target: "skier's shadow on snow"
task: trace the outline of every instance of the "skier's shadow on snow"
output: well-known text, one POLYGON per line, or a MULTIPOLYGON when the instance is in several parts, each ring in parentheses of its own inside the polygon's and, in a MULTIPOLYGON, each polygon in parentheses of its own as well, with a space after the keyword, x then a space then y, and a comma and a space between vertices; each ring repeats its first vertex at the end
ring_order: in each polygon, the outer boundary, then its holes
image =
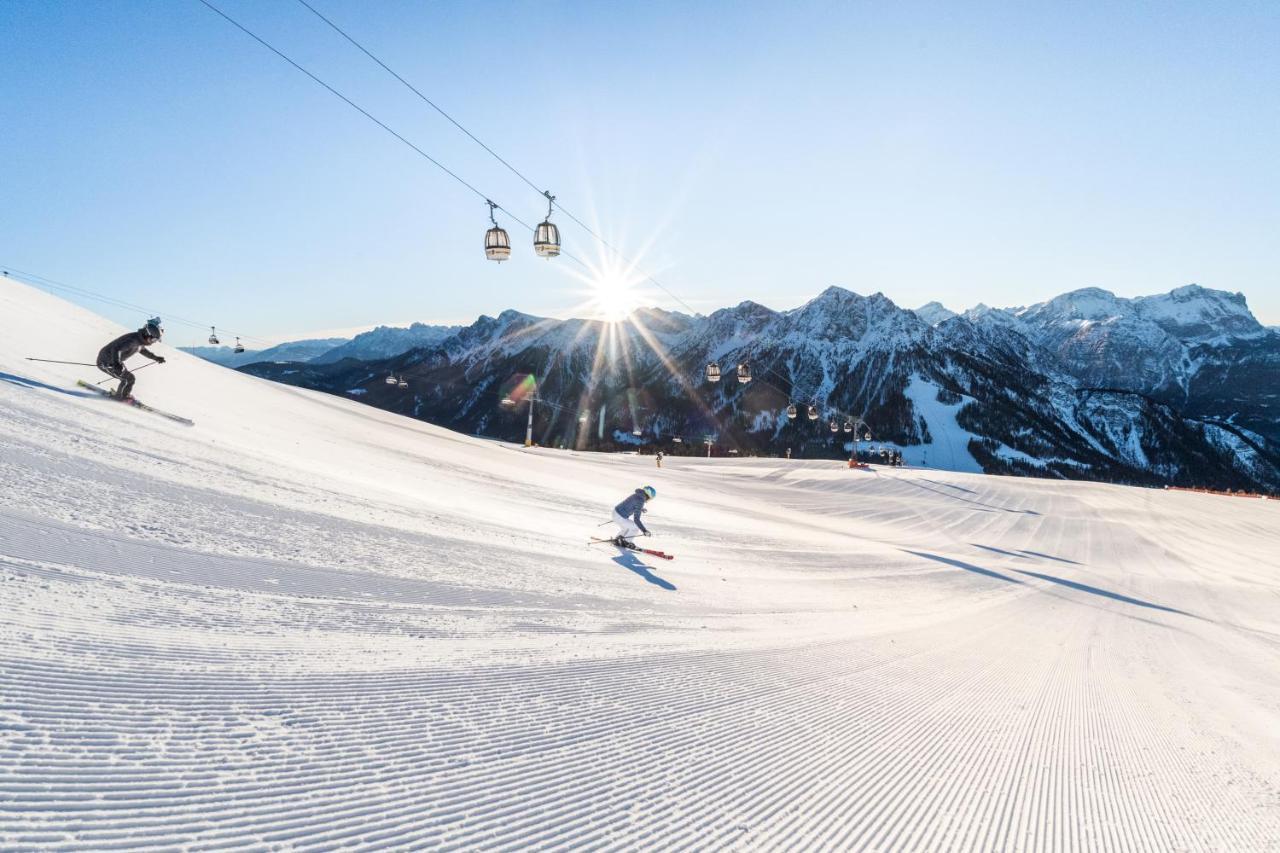
POLYGON ((627 552, 613 558, 613 562, 637 574, 648 582, 670 591, 674 591, 678 588, 670 582, 652 573, 650 567, 640 561, 634 553, 627 552))
POLYGON ((0 381, 4 381, 19 387, 52 391, 69 396, 87 398, 95 395, 86 392, 76 391, 51 385, 26 377, 0 372, 0 381))

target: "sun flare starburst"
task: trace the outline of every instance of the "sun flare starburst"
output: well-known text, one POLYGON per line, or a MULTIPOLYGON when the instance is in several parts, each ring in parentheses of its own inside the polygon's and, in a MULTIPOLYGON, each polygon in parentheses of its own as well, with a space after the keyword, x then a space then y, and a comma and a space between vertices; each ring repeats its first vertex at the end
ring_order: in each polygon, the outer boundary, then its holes
POLYGON ((593 289, 589 296, 589 305, 596 318, 609 322, 619 322, 631 314, 639 305, 639 294, 636 287, 637 282, 613 271, 609 271, 599 276, 593 283, 593 289))

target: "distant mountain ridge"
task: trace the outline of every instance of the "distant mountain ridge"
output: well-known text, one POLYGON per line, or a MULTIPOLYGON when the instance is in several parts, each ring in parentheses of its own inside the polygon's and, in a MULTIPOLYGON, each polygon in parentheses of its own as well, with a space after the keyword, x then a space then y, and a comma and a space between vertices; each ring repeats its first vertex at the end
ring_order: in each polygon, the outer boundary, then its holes
POLYGON ((846 419, 863 417, 877 440, 903 448, 911 461, 965 470, 1252 489, 1280 489, 1280 421, 1271 398, 1280 376, 1280 336, 1256 323, 1242 296, 1192 286, 1159 296, 1124 299, 1091 287, 1022 309, 975 308, 958 315, 939 305, 906 311, 880 293, 864 296, 833 286, 798 308, 779 312, 749 301, 701 317, 648 309, 619 325, 581 319, 553 320, 510 311, 434 337, 435 342, 383 358, 325 360, 285 370, 267 364, 248 367, 251 373, 340 394, 464 431, 515 438, 522 434, 522 418, 498 406, 514 377, 534 373, 542 397, 560 407, 539 409, 539 436, 544 443, 589 448, 632 447, 637 441, 678 449, 671 439, 712 436, 719 446, 746 452, 847 456, 846 419), (787 419, 787 404, 816 408, 823 417, 787 419), (702 376, 708 362, 720 362, 725 380, 709 385, 702 376), (736 383, 734 365, 748 363, 756 380, 736 383), (405 391, 383 381, 389 373, 408 382, 405 391))
POLYGON ((280 362, 303 362, 308 361, 348 342, 347 338, 330 338, 326 339, 309 339, 283 343, 263 350, 246 350, 242 353, 236 353, 233 347, 225 346, 178 347, 183 351, 190 353, 206 360, 229 367, 239 367, 259 361, 280 362))
POLYGON ((367 361, 393 357, 417 348, 435 346, 463 328, 459 326, 444 326, 413 323, 408 328, 381 326, 361 334, 309 360, 322 364, 332 363, 348 358, 367 361))

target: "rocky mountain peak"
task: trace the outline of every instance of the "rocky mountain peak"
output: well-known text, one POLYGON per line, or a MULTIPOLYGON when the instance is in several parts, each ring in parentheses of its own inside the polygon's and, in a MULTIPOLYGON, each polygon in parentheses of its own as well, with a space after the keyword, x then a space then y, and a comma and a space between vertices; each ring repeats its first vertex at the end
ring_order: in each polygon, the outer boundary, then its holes
POLYGON ((957 313, 947 308, 938 301, 932 301, 914 310, 914 312, 922 321, 931 326, 935 326, 944 321, 958 316, 957 313))
POLYGON ((1175 289, 1166 294, 1133 299, 1133 304, 1140 315, 1158 325, 1168 333, 1184 340, 1205 340, 1229 337, 1256 337, 1266 331, 1251 313, 1243 294, 1206 288, 1196 284, 1190 284, 1175 289))

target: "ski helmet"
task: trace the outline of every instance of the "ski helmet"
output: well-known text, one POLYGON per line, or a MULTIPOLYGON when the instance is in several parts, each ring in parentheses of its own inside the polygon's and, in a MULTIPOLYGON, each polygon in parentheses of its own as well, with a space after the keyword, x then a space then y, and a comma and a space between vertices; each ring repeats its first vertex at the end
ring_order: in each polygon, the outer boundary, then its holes
POLYGON ((656 497, 656 490, 651 486, 646 486, 642 488, 647 499, 652 499, 656 497))
POLYGON ((163 333, 160 318, 149 319, 140 332, 151 341, 160 341, 163 333))

